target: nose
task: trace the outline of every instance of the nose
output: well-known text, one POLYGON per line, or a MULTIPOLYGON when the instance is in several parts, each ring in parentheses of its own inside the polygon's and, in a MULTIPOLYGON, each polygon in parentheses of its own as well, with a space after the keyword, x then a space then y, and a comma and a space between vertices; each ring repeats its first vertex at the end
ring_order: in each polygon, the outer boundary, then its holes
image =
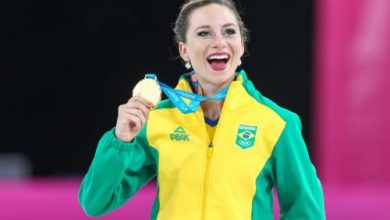
POLYGON ((217 34, 216 34, 214 39, 213 46, 213 47, 218 49, 223 48, 225 48, 227 45, 226 39, 225 39, 223 34, 219 33, 217 34))

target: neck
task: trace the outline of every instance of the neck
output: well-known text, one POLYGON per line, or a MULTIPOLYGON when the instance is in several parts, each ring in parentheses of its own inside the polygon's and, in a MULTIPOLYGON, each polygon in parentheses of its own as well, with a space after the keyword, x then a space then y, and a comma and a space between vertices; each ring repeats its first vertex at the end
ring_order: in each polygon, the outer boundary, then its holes
MULTIPOLYGON (((210 119, 214 120, 218 119, 221 113, 224 102, 224 100, 215 100, 211 101, 205 101, 201 103, 201 105, 204 115, 205 116, 210 119)), ((202 86, 203 95, 206 97, 212 97, 214 96, 223 89, 231 83, 233 79, 223 84, 217 85, 215 85, 210 83, 200 82, 202 86)))
MULTIPOLYGON (((219 118, 221 111, 223 106, 224 100, 214 100, 212 101, 204 101, 201 103, 201 107, 205 116, 210 119, 215 120, 219 118)), ((203 80, 199 78, 197 79, 201 86, 203 96, 208 97, 212 97, 216 95, 219 92, 227 86, 234 80, 234 75, 232 78, 221 84, 214 84, 203 80)))
POLYGON ((198 79, 199 82, 202 88, 203 96, 208 97, 212 97, 214 96, 223 89, 227 86, 231 84, 234 78, 232 78, 227 81, 221 84, 216 84, 210 83, 201 79, 198 79))
POLYGON ((203 96, 208 97, 212 97, 214 96, 225 87, 223 86, 217 86, 205 83, 200 84, 202 85, 203 96))
POLYGON ((214 120, 218 119, 222 110, 224 100, 218 100, 214 101, 205 101, 201 103, 201 107, 203 111, 205 117, 210 118, 208 119, 214 120))

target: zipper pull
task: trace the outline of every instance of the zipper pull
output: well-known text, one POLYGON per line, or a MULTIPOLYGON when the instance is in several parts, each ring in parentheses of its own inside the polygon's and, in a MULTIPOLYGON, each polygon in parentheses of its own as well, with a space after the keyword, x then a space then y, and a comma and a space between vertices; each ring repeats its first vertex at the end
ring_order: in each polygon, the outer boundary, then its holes
POLYGON ((209 159, 212 155, 213 151, 213 144, 211 141, 208 146, 208 151, 207 156, 209 159))

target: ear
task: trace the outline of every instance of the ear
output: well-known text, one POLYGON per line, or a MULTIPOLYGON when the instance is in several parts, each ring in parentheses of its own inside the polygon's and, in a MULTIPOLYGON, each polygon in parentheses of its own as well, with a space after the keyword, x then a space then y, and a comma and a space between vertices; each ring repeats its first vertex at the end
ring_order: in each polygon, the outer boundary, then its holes
POLYGON ((242 39, 241 44, 241 48, 242 48, 240 56, 241 58, 245 52, 246 49, 244 41, 242 39))
POLYGON ((190 61, 189 60, 189 59, 187 51, 187 47, 185 43, 183 42, 179 42, 178 49, 179 47, 179 52, 182 59, 186 62, 190 61))

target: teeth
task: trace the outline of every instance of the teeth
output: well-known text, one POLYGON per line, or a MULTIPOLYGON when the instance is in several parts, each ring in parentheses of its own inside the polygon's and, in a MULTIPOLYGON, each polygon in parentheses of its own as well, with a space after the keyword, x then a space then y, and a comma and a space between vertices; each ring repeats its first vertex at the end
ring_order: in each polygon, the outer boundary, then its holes
POLYGON ((229 58, 228 55, 213 55, 208 58, 209 59, 228 59, 229 58))

